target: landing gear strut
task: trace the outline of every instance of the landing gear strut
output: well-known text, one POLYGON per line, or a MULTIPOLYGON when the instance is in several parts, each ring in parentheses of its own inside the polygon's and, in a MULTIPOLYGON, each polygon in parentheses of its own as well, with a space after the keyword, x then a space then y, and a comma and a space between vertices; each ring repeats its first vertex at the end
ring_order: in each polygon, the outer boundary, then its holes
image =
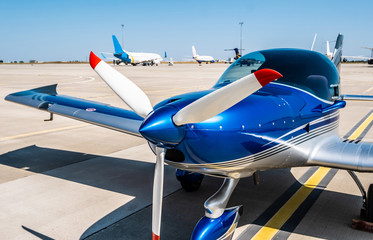
POLYGON ((239 219, 242 214, 242 206, 233 207, 227 209, 225 208, 233 191, 238 183, 239 179, 226 178, 223 184, 219 190, 211 197, 204 203, 205 209, 205 216, 197 224, 194 230, 191 238, 192 240, 213 239, 231 239, 237 226, 239 219))
POLYGON ((360 191, 363 198, 363 205, 360 214, 360 216, 369 222, 373 222, 373 184, 370 184, 370 185, 368 189, 368 193, 366 193, 366 192, 360 181, 354 172, 350 170, 347 171, 353 179, 357 185, 360 191))

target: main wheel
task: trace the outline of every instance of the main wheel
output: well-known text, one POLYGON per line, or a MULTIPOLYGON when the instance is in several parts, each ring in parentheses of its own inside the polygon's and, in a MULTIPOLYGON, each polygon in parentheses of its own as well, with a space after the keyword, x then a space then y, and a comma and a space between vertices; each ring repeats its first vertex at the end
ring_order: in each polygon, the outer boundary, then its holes
POLYGON ((370 184, 369 188, 368 189, 366 203, 366 221, 371 222, 373 222, 373 184, 370 184))
POLYGON ((191 172, 184 170, 177 169, 176 174, 177 179, 180 181, 182 188, 188 192, 192 192, 198 190, 202 182, 204 175, 202 174, 191 172))

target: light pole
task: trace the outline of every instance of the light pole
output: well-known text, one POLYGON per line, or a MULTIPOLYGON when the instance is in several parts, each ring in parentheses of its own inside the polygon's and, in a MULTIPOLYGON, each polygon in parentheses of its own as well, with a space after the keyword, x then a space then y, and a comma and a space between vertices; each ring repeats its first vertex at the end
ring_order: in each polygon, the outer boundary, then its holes
POLYGON ((244 22, 239 22, 240 26, 240 54, 242 57, 242 26, 244 22))
POLYGON ((121 24, 122 28, 122 47, 124 47, 124 24, 121 24))

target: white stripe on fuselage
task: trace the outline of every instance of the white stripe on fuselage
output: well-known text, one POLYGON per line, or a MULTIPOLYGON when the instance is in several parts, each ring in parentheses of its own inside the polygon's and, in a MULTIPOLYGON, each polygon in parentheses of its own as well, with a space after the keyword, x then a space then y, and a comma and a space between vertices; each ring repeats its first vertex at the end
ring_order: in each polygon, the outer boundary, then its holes
MULTIPOLYGON (((252 155, 237 159, 216 163, 205 163, 197 164, 181 163, 177 163, 170 161, 166 160, 168 164, 173 166, 179 168, 196 171, 200 169, 213 169, 225 167, 230 168, 224 165, 233 165, 231 167, 235 167, 234 165, 244 165, 243 160, 247 163, 251 162, 258 158, 261 158, 262 155, 270 154, 269 157, 278 153, 278 150, 285 150, 290 147, 297 145, 297 141, 301 141, 307 139, 306 134, 312 134, 308 137, 312 138, 320 135, 330 131, 334 129, 338 126, 338 120, 321 126, 309 132, 310 133, 306 132, 297 136, 286 141, 277 141, 280 143, 275 146, 252 155)), ((313 125, 339 115, 338 110, 337 112, 321 117, 309 123, 313 125)), ((308 124, 305 124, 283 135, 277 139, 279 140, 292 133, 305 127, 308 124)))
POLYGON ((333 104, 334 102, 323 99, 311 93, 299 88, 292 86, 280 83, 271 82, 271 83, 267 85, 274 84, 279 85, 295 89, 303 92, 309 95, 310 95, 315 98, 325 103, 329 104, 333 104))

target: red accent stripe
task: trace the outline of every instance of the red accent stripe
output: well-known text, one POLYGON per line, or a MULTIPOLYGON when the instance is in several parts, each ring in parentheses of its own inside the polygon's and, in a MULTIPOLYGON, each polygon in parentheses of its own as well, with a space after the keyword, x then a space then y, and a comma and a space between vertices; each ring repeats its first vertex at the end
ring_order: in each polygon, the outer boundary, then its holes
POLYGON ((276 71, 271 69, 261 69, 261 70, 254 72, 254 74, 258 81, 262 86, 262 87, 275 80, 282 77, 282 75, 276 71))
POLYGON ((93 69, 95 69, 95 68, 97 65, 101 60, 102 59, 98 58, 91 50, 90 55, 90 64, 93 69))
POLYGON ((160 237, 153 233, 152 234, 152 240, 159 240, 160 238, 160 237))

